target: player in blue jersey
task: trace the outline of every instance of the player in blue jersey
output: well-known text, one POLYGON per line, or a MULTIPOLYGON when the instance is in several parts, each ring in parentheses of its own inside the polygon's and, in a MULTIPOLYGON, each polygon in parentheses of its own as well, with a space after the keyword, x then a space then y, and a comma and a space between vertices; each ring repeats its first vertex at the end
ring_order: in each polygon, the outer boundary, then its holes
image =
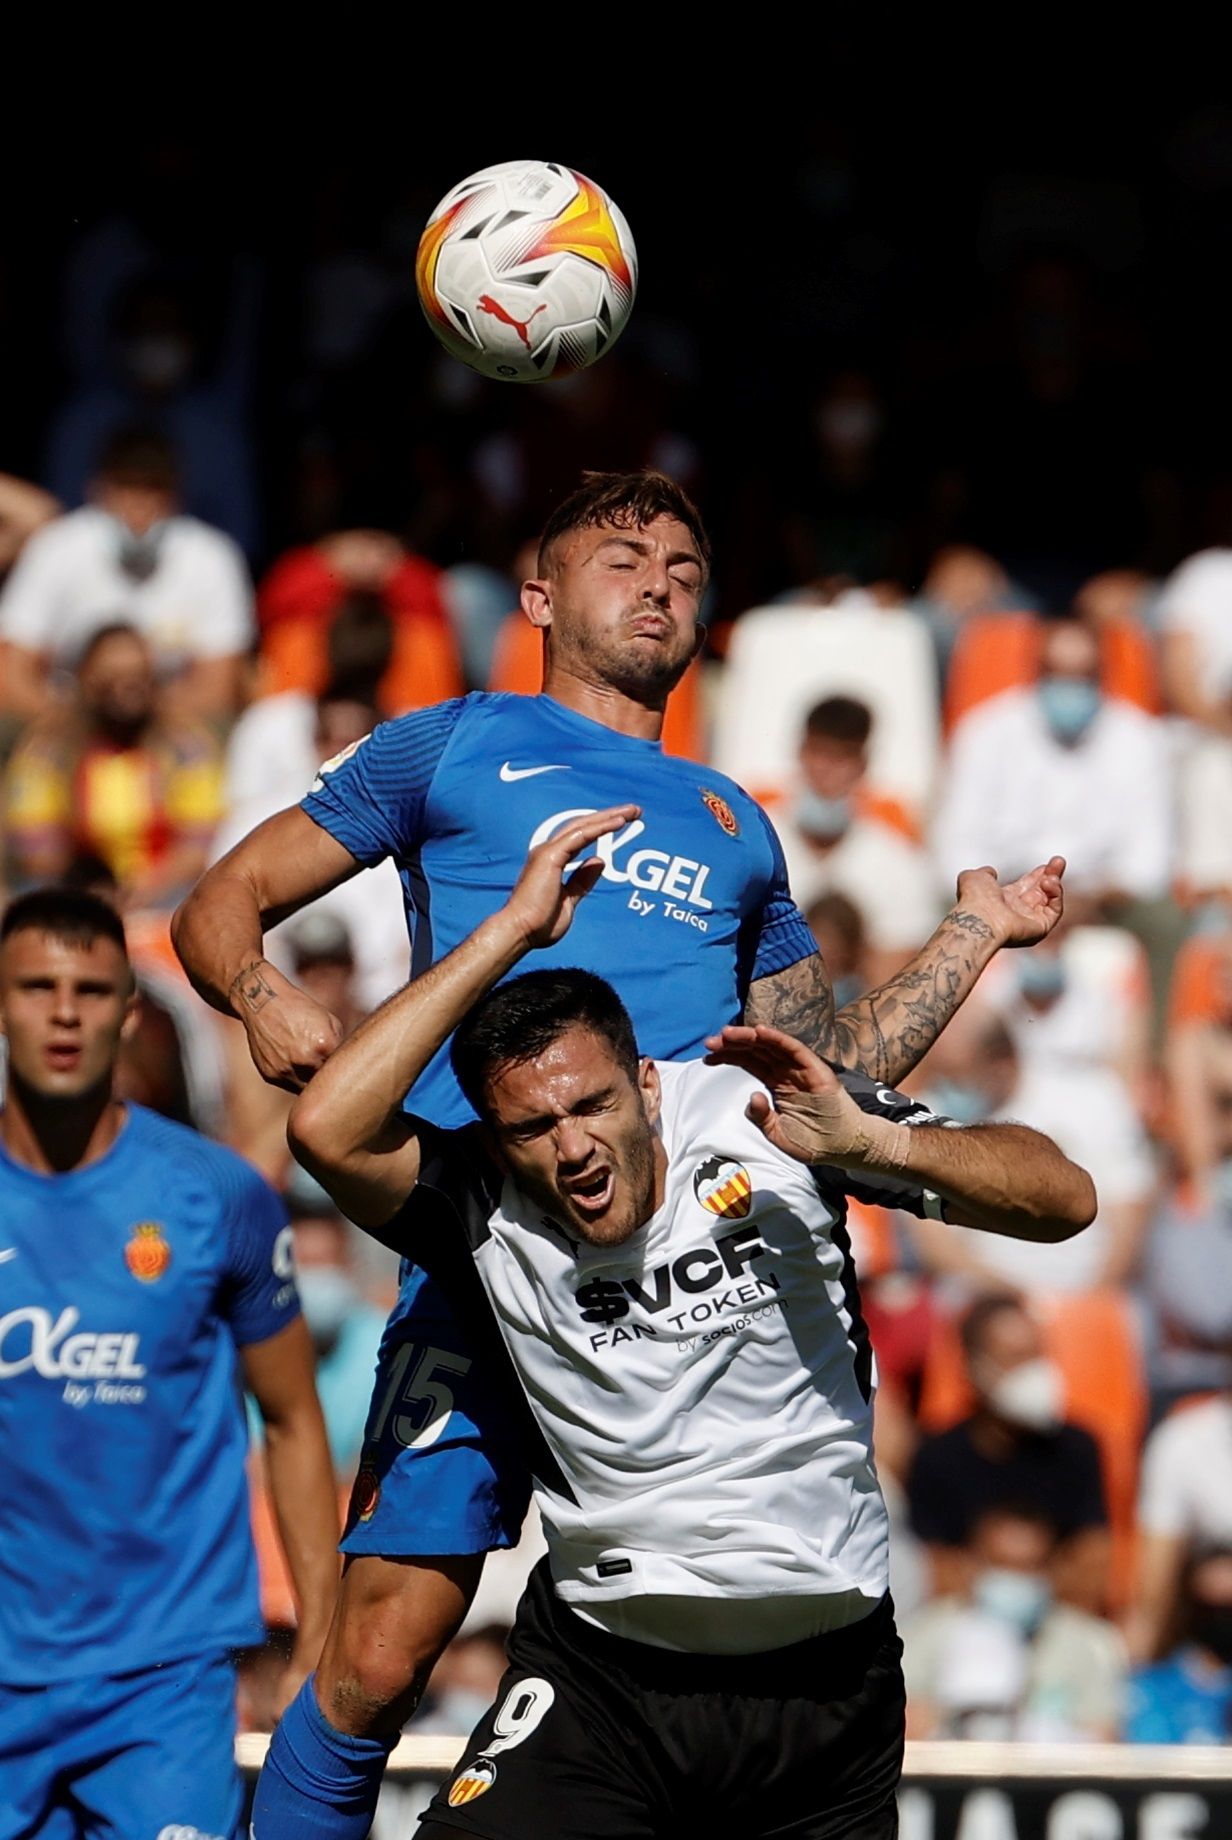
POLYGON ((231 1650, 263 1638, 248 1514, 246 1431, 236 1380, 241 1373, 265 1420, 271 1487, 303 1613, 288 1694, 315 1662, 336 1596, 336 1503, 308 1336, 299 1312, 286 1219, 276 1194, 236 1155, 143 1108, 112 1099, 112 1077, 120 1043, 138 1018, 120 918, 103 901, 82 892, 48 888, 18 898, 0 921, 0 1023, 8 1043, 8 1085, 0 1141, 0 1840, 157 1840, 158 1835, 232 1836, 241 1812, 241 1786, 234 1762, 235 1678, 231 1650))
MULTIPOLYGON (((1061 911, 1056 861, 1004 889, 990 870, 963 877, 959 902, 918 958, 886 987, 835 1015, 828 977, 788 889, 779 842, 758 806, 722 774, 663 754, 659 739, 666 700, 696 651, 710 548, 698 513, 685 494, 660 474, 591 475, 550 519, 522 606, 545 637, 545 692, 535 699, 477 694, 395 720, 327 767, 304 803, 269 820, 210 871, 176 917, 175 940, 190 977, 209 1002, 244 1021, 254 1061, 266 1078, 297 1091, 338 1043, 338 1024, 262 958, 262 928, 372 863, 391 855, 401 868, 416 973, 457 944, 510 892, 528 848, 580 813, 635 802, 642 815, 604 845, 605 874, 569 941, 569 957, 616 983, 646 1051, 667 1059, 691 1056, 722 1022, 744 1019, 776 1025, 839 1061, 893 1083, 921 1057, 999 946, 1042 938, 1061 911)), ((486 1550, 515 1541, 528 1488, 501 1411, 436 1279, 410 1272, 386 1334, 356 1496, 344 1545, 348 1558, 338 1612, 316 1680, 284 1717, 257 1795, 261 1840, 316 1832, 341 1840, 366 1834, 385 1756, 439 1652, 466 1610, 486 1550)), ((415 1089, 415 1110, 446 1127, 469 1118, 442 1057, 415 1089)))

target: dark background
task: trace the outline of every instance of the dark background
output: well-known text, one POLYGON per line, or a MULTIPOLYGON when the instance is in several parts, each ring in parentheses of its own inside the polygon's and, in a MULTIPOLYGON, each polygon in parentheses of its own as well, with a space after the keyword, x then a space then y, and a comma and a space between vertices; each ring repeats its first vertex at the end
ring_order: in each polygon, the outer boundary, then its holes
POLYGON ((408 82, 401 106, 349 94, 298 108, 220 92, 210 112, 120 108, 65 123, 25 160, 0 258, 0 468, 48 482, 54 419, 84 386, 71 326, 124 311, 82 273, 82 255, 126 225, 149 251, 147 282, 183 303, 197 339, 197 387, 212 389, 230 357, 225 406, 255 472, 247 549, 258 570, 289 544, 353 523, 386 524, 443 564, 467 555, 504 565, 581 467, 663 462, 696 489, 716 535, 720 612, 826 576, 917 586, 938 544, 961 539, 989 548, 1045 607, 1060 607, 1093 570, 1130 565, 1158 574, 1203 543, 1232 539, 1232 469, 1227 440, 1232 105, 1202 91, 1200 47, 1185 90, 1152 73, 1143 50, 1131 85, 1105 71, 1061 84, 1046 72, 1005 96, 997 83, 889 93, 865 46, 833 44, 807 102, 760 74, 715 90, 695 68, 649 82, 635 70, 574 83, 569 112, 506 95, 501 110, 447 108, 445 91, 408 82), (469 170, 517 155, 557 158, 597 178, 626 213, 639 247, 642 287, 622 344, 586 377, 564 385, 504 386, 476 380, 439 354, 413 299, 414 244, 433 203, 469 170), (859 399, 876 422, 872 446, 837 463, 816 436, 821 405, 859 399), (346 272, 328 353, 319 335, 321 287, 346 272))

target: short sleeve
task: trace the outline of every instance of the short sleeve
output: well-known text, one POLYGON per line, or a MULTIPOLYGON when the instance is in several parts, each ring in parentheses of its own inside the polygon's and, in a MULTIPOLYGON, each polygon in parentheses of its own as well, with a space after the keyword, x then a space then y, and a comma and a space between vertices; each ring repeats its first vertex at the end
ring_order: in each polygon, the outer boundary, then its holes
POLYGON ((433 778, 465 705, 465 699, 453 699, 379 725, 370 735, 321 767, 317 780, 302 803, 302 809, 364 866, 372 866, 389 856, 402 857, 422 840, 426 800, 433 778))
POLYGON ((783 849, 774 827, 759 807, 758 814, 771 850, 772 868, 752 947, 749 981, 754 982, 786 969, 817 952, 816 941, 791 894, 783 849))
POLYGON ((220 1311, 229 1324, 237 1348, 268 1340, 301 1313, 295 1280, 291 1230, 283 1204, 269 1184, 239 1158, 229 1154, 218 1161, 213 1177, 221 1203, 226 1242, 220 1311))
MULTIPOLYGON (((942 1220, 946 1218, 942 1198, 909 1177, 845 1171, 826 1167, 815 1172, 820 1188, 839 1186, 843 1194, 869 1204, 905 1210, 917 1216, 942 1220)), ((914 1100, 866 1076, 837 1066, 833 1067, 840 1081, 862 1112, 914 1127, 956 1127, 956 1121, 939 1116, 918 1100, 914 1100)))

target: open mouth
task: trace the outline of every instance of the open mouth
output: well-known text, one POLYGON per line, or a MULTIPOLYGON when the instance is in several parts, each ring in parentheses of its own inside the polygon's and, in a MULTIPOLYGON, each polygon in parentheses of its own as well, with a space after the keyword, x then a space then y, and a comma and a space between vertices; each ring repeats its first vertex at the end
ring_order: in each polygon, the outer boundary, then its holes
POLYGON ((614 1172, 609 1169, 603 1169, 581 1181, 571 1185, 564 1191, 569 1201, 583 1213, 598 1213, 609 1205, 614 1189, 614 1172))
POLYGON ((80 1060, 81 1050, 79 1045, 72 1044, 50 1045, 45 1051, 46 1062, 55 1070, 64 1071, 74 1069, 80 1060))

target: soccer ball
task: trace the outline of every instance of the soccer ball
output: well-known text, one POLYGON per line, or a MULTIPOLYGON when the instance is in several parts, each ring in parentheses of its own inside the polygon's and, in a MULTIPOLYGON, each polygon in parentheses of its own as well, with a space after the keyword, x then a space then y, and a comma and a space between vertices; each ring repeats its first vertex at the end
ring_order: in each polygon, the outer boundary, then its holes
POLYGON ((569 168, 552 162, 514 161, 483 169, 457 184, 438 204, 421 238, 416 259, 416 282, 421 306, 434 332, 448 351, 492 379, 528 382, 560 377, 590 365, 610 347, 628 320, 636 289, 638 259, 625 217, 597 184, 569 168))

